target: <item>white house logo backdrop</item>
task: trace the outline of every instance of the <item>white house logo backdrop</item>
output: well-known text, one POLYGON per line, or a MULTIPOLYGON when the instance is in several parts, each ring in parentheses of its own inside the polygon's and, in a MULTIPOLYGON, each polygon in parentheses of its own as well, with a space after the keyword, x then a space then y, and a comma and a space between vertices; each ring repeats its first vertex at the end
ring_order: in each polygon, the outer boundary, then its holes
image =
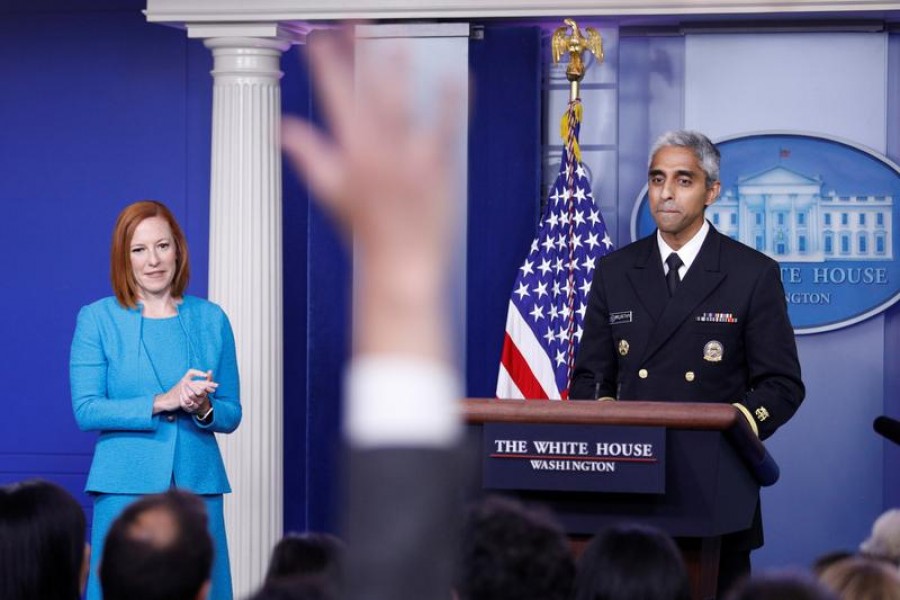
MULTIPOLYGON (((776 132, 728 138, 717 143, 722 155, 722 194, 706 212, 707 218, 719 231, 779 261, 791 319, 797 334, 822 332, 846 326, 876 315, 900 299, 900 266, 896 260, 900 251, 894 227, 900 195, 900 168, 884 156, 845 141, 802 134, 776 132)), ((646 187, 642 191, 632 215, 632 236, 636 239, 651 234, 656 229, 649 211, 646 187)))

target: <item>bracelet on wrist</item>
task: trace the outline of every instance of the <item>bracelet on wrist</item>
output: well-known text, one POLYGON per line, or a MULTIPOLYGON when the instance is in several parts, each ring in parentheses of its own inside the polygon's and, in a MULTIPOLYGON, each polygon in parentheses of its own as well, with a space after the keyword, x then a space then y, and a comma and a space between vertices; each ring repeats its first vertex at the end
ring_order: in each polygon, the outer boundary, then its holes
POLYGON ((196 416, 200 422, 207 422, 212 415, 213 413, 213 407, 210 402, 208 409, 201 415, 198 413, 196 413, 196 416))

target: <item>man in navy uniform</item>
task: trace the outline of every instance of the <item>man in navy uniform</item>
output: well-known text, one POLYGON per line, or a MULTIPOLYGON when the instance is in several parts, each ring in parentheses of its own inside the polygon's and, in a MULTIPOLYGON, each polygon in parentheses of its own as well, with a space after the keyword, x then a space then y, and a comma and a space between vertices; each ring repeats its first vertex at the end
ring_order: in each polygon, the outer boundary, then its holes
MULTIPOLYGON (((648 174, 649 207, 658 229, 655 233, 600 259, 588 300, 584 334, 575 365, 569 397, 576 399, 607 399, 731 403, 745 416, 754 432, 764 440, 793 415, 805 395, 796 348, 777 262, 715 230, 704 217, 705 210, 720 194, 719 150, 701 133, 677 130, 662 135, 652 148, 648 174)), ((749 550, 763 545, 759 506, 751 529, 727 535, 723 541, 719 582, 720 592, 750 570, 749 550)))

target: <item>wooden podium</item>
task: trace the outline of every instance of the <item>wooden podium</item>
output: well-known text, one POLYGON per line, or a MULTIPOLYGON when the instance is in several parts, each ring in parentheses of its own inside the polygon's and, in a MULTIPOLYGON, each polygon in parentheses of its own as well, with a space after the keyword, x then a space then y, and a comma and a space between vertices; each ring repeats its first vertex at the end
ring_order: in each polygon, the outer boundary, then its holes
POLYGON ((690 575, 693 597, 697 600, 715 598, 721 536, 749 528, 757 509, 759 487, 773 484, 779 477, 778 467, 737 409, 728 404, 619 401, 614 402, 468 399, 464 401, 464 414, 474 436, 480 439, 482 426, 487 423, 557 424, 661 427, 666 429, 666 486, 662 494, 577 492, 564 489, 549 491, 515 491, 514 495, 526 501, 542 503, 550 507, 566 529, 577 554, 596 531, 616 522, 638 522, 659 528, 675 538, 684 554, 690 575))

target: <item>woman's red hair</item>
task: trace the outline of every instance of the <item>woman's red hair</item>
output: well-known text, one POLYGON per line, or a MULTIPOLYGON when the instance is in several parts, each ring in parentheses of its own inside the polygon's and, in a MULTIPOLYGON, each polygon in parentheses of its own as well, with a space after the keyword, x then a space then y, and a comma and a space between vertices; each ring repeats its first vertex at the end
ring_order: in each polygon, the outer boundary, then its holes
POLYGON ((188 283, 190 274, 188 247, 182 230, 171 211, 163 204, 157 201, 146 200, 136 202, 128 206, 119 214, 113 233, 110 257, 111 261, 110 276, 113 290, 120 304, 129 308, 136 308, 138 299, 137 286, 131 264, 130 245, 136 228, 143 220, 153 217, 160 217, 166 220, 171 230, 176 251, 176 270, 171 287, 172 297, 181 298, 188 283))

